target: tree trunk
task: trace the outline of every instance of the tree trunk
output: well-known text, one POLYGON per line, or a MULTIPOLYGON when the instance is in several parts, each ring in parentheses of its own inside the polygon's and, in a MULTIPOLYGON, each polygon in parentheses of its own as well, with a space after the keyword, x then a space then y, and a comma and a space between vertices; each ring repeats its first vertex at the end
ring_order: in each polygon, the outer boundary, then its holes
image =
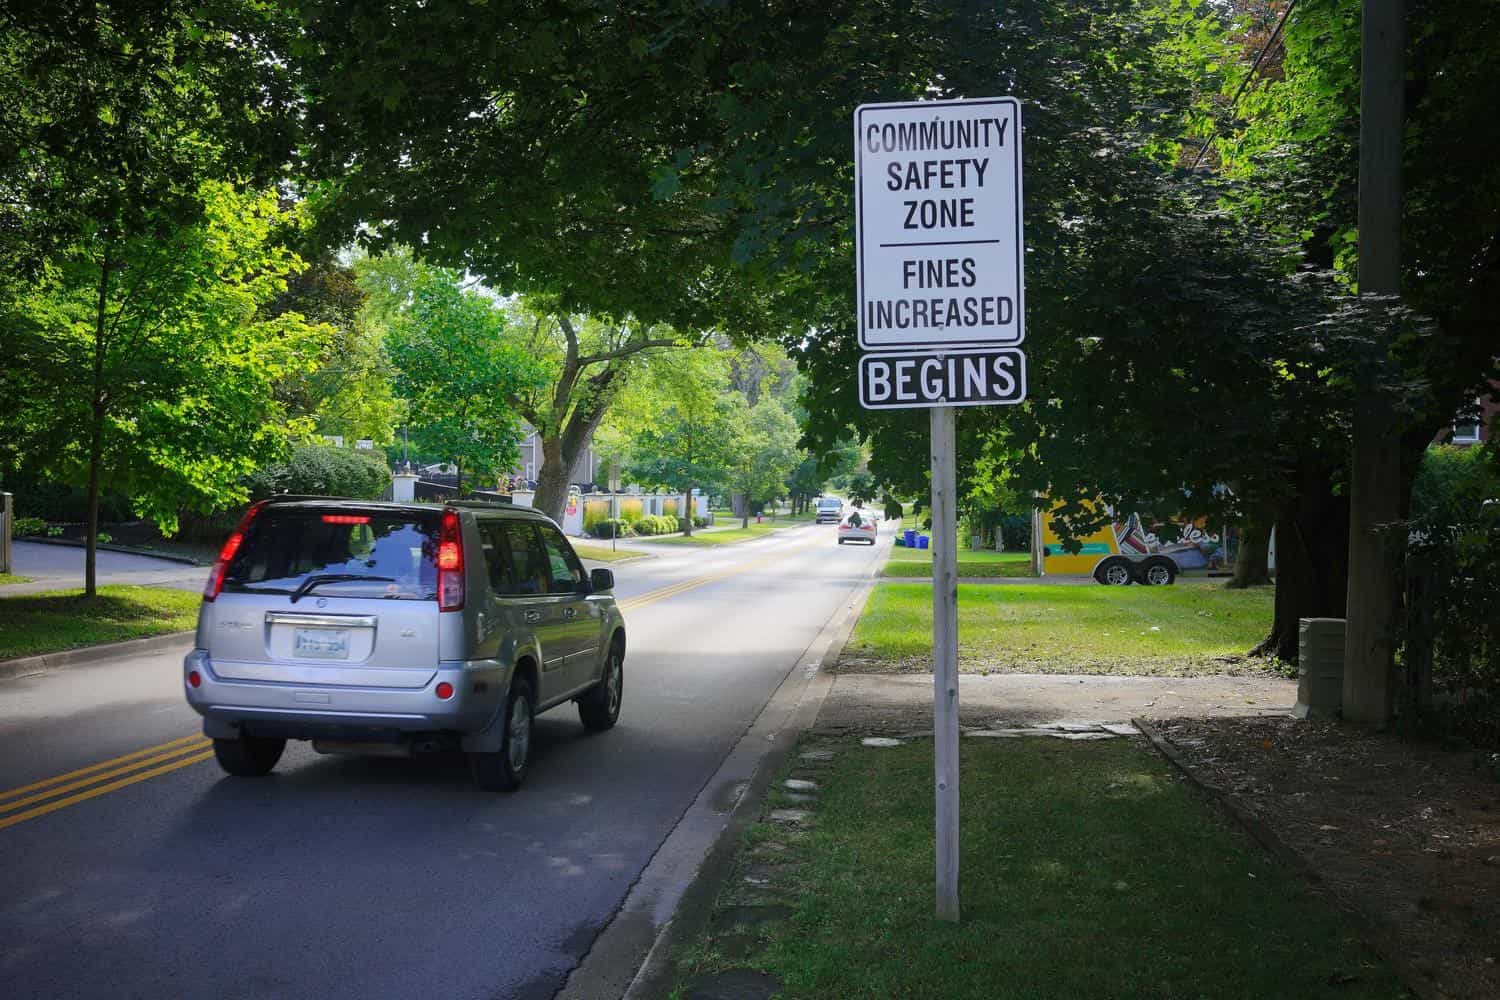
POLYGON ((542 466, 538 471, 537 489, 533 502, 534 507, 561 524, 565 510, 572 462, 564 460, 561 437, 554 434, 541 437, 543 456, 542 466))
POLYGON ((87 496, 87 520, 85 546, 85 597, 95 597, 97 592, 97 539, 99 527, 99 500, 104 429, 107 415, 107 403, 104 385, 108 297, 112 272, 110 253, 106 242, 97 292, 95 324, 87 496))
POLYGON ((683 534, 687 537, 691 537, 693 532, 694 503, 693 488, 689 483, 686 493, 685 503, 687 515, 683 534))
POLYGON ((102 437, 104 414, 102 407, 95 405, 90 435, 89 458, 89 472, 87 488, 87 523, 86 528, 84 593, 88 597, 95 597, 97 592, 97 543, 99 528, 100 466, 102 459, 102 437))
POLYGON ((462 468, 461 461, 455 460, 456 477, 455 482, 455 498, 462 498, 462 468))
POLYGON ((1321 462, 1304 458, 1294 471, 1296 494, 1278 508, 1275 528, 1277 557, 1273 625, 1270 635, 1252 651, 1250 655, 1275 657, 1289 663, 1298 662, 1299 620, 1305 617, 1344 617, 1348 569, 1347 535, 1349 521, 1348 496, 1335 496, 1331 487, 1336 470, 1321 462))
POLYGON ((1234 566, 1233 577, 1226 586, 1231 589, 1241 589, 1253 586, 1269 584, 1271 580, 1268 568, 1269 534, 1263 515, 1257 513, 1247 517, 1241 529, 1239 547, 1234 566))

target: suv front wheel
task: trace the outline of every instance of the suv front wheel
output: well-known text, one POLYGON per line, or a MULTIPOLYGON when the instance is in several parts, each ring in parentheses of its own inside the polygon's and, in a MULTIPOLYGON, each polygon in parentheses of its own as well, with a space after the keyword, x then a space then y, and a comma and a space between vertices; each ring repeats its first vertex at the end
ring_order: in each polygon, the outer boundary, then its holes
POLYGON ((623 659, 618 645, 612 644, 608 653, 601 681, 577 700, 580 719, 583 725, 590 730, 603 731, 613 727, 618 720, 623 694, 623 659))

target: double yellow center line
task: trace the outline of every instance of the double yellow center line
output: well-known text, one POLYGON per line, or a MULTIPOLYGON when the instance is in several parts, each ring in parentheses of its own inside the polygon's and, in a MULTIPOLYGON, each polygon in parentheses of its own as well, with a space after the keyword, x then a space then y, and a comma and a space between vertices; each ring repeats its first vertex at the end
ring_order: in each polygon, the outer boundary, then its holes
POLYGON ((0 830, 130 785, 203 761, 212 756, 211 743, 200 734, 193 734, 0 793, 0 830))
MULTIPOLYGON (((0 830, 28 821, 108 793, 206 760, 213 755, 210 741, 198 733, 129 753, 98 763, 0 793, 0 830)), ((620 602, 623 611, 640 608, 682 593, 762 567, 819 543, 813 542, 791 548, 783 548, 761 558, 737 564, 720 571, 691 578, 620 602)))
POLYGON ((718 572, 698 576, 633 597, 619 601, 618 606, 623 611, 634 610, 706 585, 742 574, 780 560, 791 554, 818 545, 818 540, 789 548, 784 548, 755 560, 736 564, 718 572))

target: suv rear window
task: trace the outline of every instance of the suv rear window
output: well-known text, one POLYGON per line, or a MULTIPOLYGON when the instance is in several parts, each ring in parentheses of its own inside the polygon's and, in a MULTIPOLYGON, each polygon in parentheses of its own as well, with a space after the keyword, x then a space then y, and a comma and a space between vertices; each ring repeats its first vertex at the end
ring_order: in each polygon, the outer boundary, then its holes
POLYGON ((441 514, 282 509, 266 509, 252 521, 225 575, 223 592, 288 594, 298 598, 305 596, 423 600, 436 600, 437 580, 436 558, 441 514))

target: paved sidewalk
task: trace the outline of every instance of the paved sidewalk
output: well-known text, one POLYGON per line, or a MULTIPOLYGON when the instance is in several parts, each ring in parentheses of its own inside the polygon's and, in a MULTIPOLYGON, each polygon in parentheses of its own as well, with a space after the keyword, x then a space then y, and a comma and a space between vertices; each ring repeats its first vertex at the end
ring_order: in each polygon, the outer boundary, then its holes
MULTIPOLYGON (((1029 726, 1060 722, 1127 722, 1133 717, 1162 718, 1189 716, 1259 716, 1288 714, 1296 700, 1296 681, 1268 676, 1220 676, 1181 678, 1031 674, 963 675, 959 683, 960 723, 965 726, 989 727, 995 724, 1029 726)), ((899 675, 840 673, 825 701, 815 726, 819 730, 882 733, 927 730, 932 726, 933 682, 930 674, 899 675)))

